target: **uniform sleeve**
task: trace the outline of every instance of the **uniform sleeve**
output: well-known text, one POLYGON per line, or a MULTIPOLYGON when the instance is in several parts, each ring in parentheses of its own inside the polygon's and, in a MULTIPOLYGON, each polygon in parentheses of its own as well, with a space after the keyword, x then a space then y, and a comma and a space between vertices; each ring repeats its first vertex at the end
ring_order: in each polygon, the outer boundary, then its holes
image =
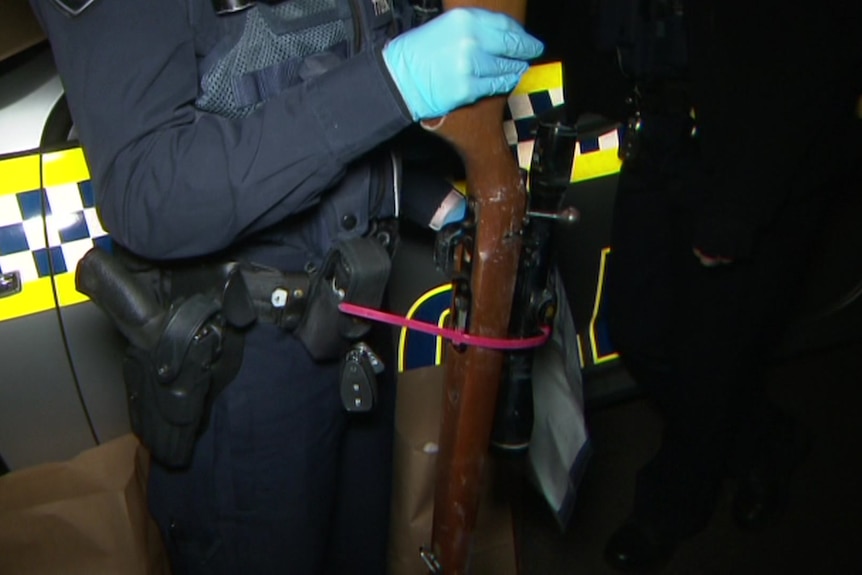
POLYGON ((411 124, 377 50, 370 50, 336 68, 267 102, 247 118, 231 119, 198 110, 194 104, 199 92, 194 10, 210 8, 208 0, 184 2, 177 0, 97 0, 79 16, 67 17, 48 0, 30 0, 48 35, 88 162, 103 224, 117 241, 140 255, 157 259, 189 257, 218 251, 247 235, 317 203, 324 192, 343 175, 348 164, 411 124))

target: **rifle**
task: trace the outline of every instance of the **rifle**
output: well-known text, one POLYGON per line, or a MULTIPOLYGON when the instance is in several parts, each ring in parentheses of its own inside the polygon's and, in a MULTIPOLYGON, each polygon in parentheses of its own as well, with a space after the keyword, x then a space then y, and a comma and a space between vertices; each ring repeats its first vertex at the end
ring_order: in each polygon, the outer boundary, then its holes
MULTIPOLYGON (((474 226, 471 246, 460 245, 453 265, 455 274, 465 279, 455 281, 451 316, 457 327, 481 337, 503 338, 507 336, 521 248, 521 233, 526 211, 526 193, 520 170, 507 143, 502 125, 506 96, 485 99, 424 124, 452 145, 463 161, 474 226)), ((432 573, 461 575, 467 572, 470 546, 477 513, 480 479, 488 450, 504 356, 502 351, 474 346, 464 347, 449 345, 446 355, 446 376, 437 468, 431 551, 423 550, 422 556, 432 573)), ((523 23, 527 0, 443 0, 443 9, 472 6, 503 12, 523 23)))

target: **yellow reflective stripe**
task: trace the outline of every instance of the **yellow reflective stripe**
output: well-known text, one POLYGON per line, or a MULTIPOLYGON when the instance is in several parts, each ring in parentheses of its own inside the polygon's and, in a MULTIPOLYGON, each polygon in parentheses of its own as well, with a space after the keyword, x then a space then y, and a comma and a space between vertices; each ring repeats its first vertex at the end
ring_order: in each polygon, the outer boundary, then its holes
POLYGON ((525 72, 520 81, 511 94, 526 94, 557 89, 561 89, 563 85, 562 70, 562 64, 559 62, 550 63, 532 66, 525 72))
POLYGON ((39 172, 39 154, 17 157, 0 160, 0 195, 10 195, 27 191, 36 190, 40 188, 39 172))
MULTIPOLYGON (((571 178, 571 182, 580 182, 619 173, 621 162, 618 156, 617 145, 612 148, 595 150, 582 153, 577 150, 571 178)), ((553 62, 534 66, 527 70, 511 95, 513 96, 561 90, 563 86, 563 71, 561 62, 553 62)), ((531 140, 526 142, 509 143, 518 147, 519 162, 527 161, 529 149, 522 151, 521 146, 532 146, 531 140)), ((521 165, 526 170, 529 166, 521 165)))
POLYGON ((23 283, 21 292, 17 294, 8 296, 0 299, 0 322, 52 309, 55 305, 50 276, 23 283))
POLYGON ((619 157, 617 148, 595 151, 576 155, 573 169, 572 182, 579 182, 615 174, 620 171, 621 161, 619 157))
MULTIPOLYGON (((406 318, 412 319, 417 310, 428 300, 437 295, 452 290, 452 283, 437 286, 424 293, 417 298, 411 306, 405 315, 406 318)), ((404 371, 404 364, 405 350, 407 342, 408 328, 402 327, 399 334, 398 349, 398 372, 404 371)), ((442 353, 442 347, 440 344, 440 339, 438 335, 437 356, 436 362, 439 364, 442 353)), ((440 318, 437 323, 439 323, 445 318, 440 318)), ((449 312, 444 312, 444 316, 449 312)))
POLYGON ((82 148, 78 147, 59 151, 43 154, 43 160, 44 186, 47 187, 80 182, 88 180, 90 176, 82 148))
POLYGON ((596 331, 596 323, 601 305, 604 289, 604 285, 608 254, 610 254, 610 247, 604 247, 601 252, 600 264, 594 302, 593 310, 588 328, 588 332, 590 343, 591 358, 594 365, 605 363, 618 358, 618 354, 614 352, 600 357, 597 344, 596 331))
POLYGON ((577 352, 580 366, 585 366, 584 359, 584 353, 582 339, 582 335, 577 333, 576 342, 577 352))
POLYGON ((60 306, 64 307, 88 301, 88 297, 76 290, 75 283, 75 270, 69 270, 68 272, 54 276, 56 291, 57 289, 57 298, 60 306))
MULTIPOLYGON (((43 154, 43 171, 44 185, 48 187, 81 182, 89 179, 90 175, 82 148, 78 147, 43 154)), ((64 273, 55 275, 54 278, 58 302, 61 307, 82 303, 89 299, 75 289, 75 269, 71 269, 64 273)))
MULTIPOLYGON (((14 196, 20 193, 82 182, 90 178, 82 148, 77 147, 43 154, 36 153, 0 159, 0 195, 14 196), (40 182, 40 169, 42 177, 40 182)), ((21 292, 0 299, 0 321, 5 321, 53 309, 56 305, 55 290, 61 306, 73 305, 89 299, 74 288, 74 268, 51 277, 32 278, 32 272, 24 274, 25 279, 22 283, 21 292)), ((3 272, 21 271, 14 261, 15 254, 10 254, 14 257, 5 264, 13 266, 3 272)), ((36 248, 31 245, 29 255, 25 252, 18 252, 23 257, 31 257, 36 248)))
MULTIPOLYGON (((45 277, 23 282, 19 293, 0 298, 0 322, 52 309, 55 305, 50 277, 45 277)), ((13 196, 20 193, 40 189, 40 183, 39 173, 40 167, 40 157, 38 153, 29 155, 9 158, 0 160, 0 196, 13 196)), ((2 270, 7 273, 17 270, 13 268, 2 270)))
MULTIPOLYGON (((576 153, 575 159, 572 169, 571 182, 576 183, 607 176, 619 173, 622 163, 619 157, 617 147, 605 150, 592 151, 585 153, 576 153)), ((466 181, 460 180, 451 183, 460 192, 466 195, 466 181)))
MULTIPOLYGON (((436 336, 435 357, 435 365, 440 365, 443 363, 444 347, 444 338, 440 336, 436 336)), ((438 327, 443 328, 447 326, 448 319, 451 312, 451 307, 446 309, 445 309, 438 320, 438 327)), ((449 284, 449 285, 451 289, 451 284, 449 284)))

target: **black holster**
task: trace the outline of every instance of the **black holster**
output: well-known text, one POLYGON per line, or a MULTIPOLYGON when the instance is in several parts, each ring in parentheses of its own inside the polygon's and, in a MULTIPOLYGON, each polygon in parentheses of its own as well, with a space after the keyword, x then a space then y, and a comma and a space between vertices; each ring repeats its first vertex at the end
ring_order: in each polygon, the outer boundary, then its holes
POLYGON ((243 344, 242 328, 254 319, 238 268, 211 268, 207 274, 218 280, 208 284, 210 288, 188 296, 167 297, 158 288, 171 283, 162 281, 165 270, 143 267, 134 270, 120 259, 95 247, 80 261, 76 274, 76 287, 105 312, 130 343, 123 361, 123 371, 132 430, 150 451, 153 458, 163 465, 174 468, 187 466, 191 460, 196 439, 205 428, 213 400, 233 378, 241 363, 243 344))
POLYGON ((311 280, 303 274, 289 274, 238 262, 216 262, 158 267, 119 250, 116 256, 94 247, 80 262, 76 274, 76 287, 107 314, 130 343, 122 363, 132 430, 160 464, 177 469, 190 464, 196 439, 206 426, 212 404, 217 395, 235 376, 242 362, 243 330, 259 319, 293 331, 316 360, 339 360, 370 328, 370 324, 342 313, 337 306, 344 301, 372 307, 380 307, 391 267, 390 252, 377 236, 339 241, 311 280))
POLYGON ((155 349, 144 349, 129 345, 122 363, 132 428, 142 442, 159 462, 168 467, 182 467, 189 464, 197 436, 205 428, 212 402, 227 381, 216 376, 218 363, 222 361, 229 330, 220 317, 216 301, 202 298, 188 300, 176 309, 155 349))

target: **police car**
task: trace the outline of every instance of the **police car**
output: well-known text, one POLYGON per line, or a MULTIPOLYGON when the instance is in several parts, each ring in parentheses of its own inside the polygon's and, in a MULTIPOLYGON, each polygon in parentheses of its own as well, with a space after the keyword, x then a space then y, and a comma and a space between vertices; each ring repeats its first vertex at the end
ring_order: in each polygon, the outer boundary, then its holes
MULTIPOLYGON (((0 471, 69 457, 82 450, 128 432, 129 426, 120 363, 125 343, 103 314, 73 287, 75 266, 90 247, 111 242, 95 215, 93 191, 48 47, 23 0, 6 0, 0 17, 0 48, 0 328, 0 471)), ((609 343, 602 319, 602 285, 610 251, 607 245, 618 163, 619 126, 602 118, 585 118, 580 128, 572 181, 564 202, 581 213, 578 223, 557 226, 558 262, 579 336, 576 353, 583 368, 587 404, 599 405, 637 392, 609 343)), ((862 247, 862 228, 856 225, 851 210, 842 210, 815 268, 804 307, 800 311, 780 353, 791 354, 856 338, 862 321, 862 258, 846 256, 862 247)), ((394 265, 392 308, 400 314, 436 323, 449 307, 449 285, 431 261, 433 233, 407 228, 394 265)), ((512 150, 523 169, 529 169, 535 116, 562 103, 561 72, 558 65, 534 66, 510 99, 505 128, 512 150)), ((440 362, 440 344, 438 339, 402 332, 399 337, 399 371, 440 362)))
POLYGON ((77 260, 95 243, 109 240, 96 219, 85 164, 80 148, 73 142, 74 132, 51 55, 25 0, 13 0, 0 9, 0 199, 0 349, 0 459, 12 469, 52 460, 65 459, 86 448, 129 431, 119 361, 123 343, 99 312, 74 290, 74 271, 77 260))

